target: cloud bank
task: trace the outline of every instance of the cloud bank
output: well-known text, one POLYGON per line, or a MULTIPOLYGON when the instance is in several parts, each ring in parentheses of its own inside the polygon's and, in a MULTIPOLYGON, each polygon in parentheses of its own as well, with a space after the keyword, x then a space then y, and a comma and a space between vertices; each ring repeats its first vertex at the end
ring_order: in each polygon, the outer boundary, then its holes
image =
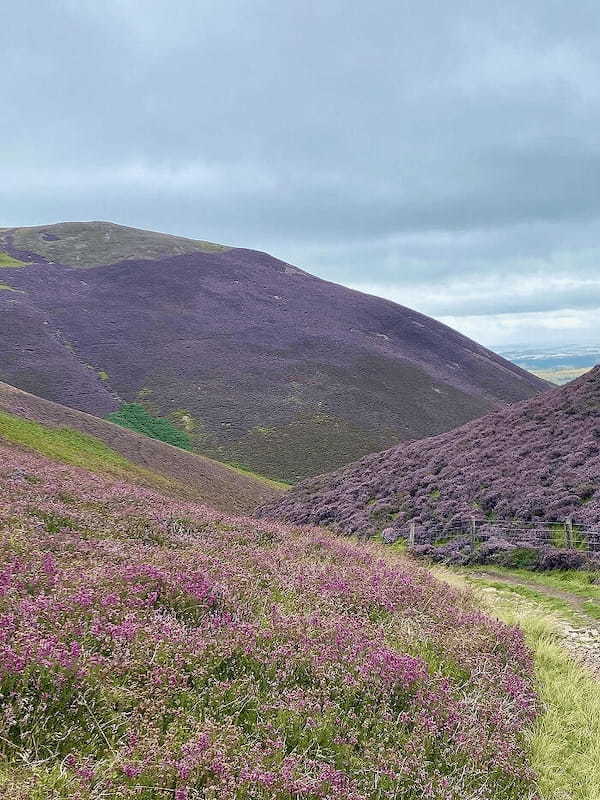
POLYGON ((24 225, 76 219, 102 219, 269 251, 324 277, 391 298, 442 319, 486 343, 600 340, 596 322, 600 301, 598 274, 600 199, 600 18, 593 0, 569 4, 557 0, 491 3, 381 0, 369 7, 354 0, 298 1, 126 0, 58 0, 50 5, 27 0, 6 10, 1 28, 3 124, 0 130, 0 226, 24 225))

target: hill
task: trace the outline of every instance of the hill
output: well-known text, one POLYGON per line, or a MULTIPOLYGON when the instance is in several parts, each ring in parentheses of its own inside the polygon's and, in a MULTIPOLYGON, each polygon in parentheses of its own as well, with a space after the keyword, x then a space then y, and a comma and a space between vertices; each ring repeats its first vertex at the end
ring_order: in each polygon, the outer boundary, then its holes
POLYGON ((295 522, 330 525, 341 531, 372 535, 382 530, 405 531, 408 520, 427 526, 452 525, 453 521, 473 517, 483 520, 507 519, 561 521, 571 514, 576 523, 595 525, 600 524, 600 365, 569 384, 471 422, 454 431, 371 455, 332 474, 318 476, 299 485, 286 496, 259 513, 295 522))
POLYGON ((34 396, 0 382, 0 440, 26 445, 62 461, 91 468, 114 475, 191 500, 207 503, 227 513, 250 513, 260 504, 277 497, 281 489, 269 481, 247 475, 214 461, 133 432, 101 419, 34 396))
POLYGON ((100 223, 68 223, 0 232, 2 283, 0 294, 1 379, 40 396, 103 417, 123 403, 142 402, 154 415, 166 416, 189 433, 195 450, 223 461, 238 463, 265 475, 292 480, 328 470, 396 442, 441 433, 509 402, 522 400, 548 388, 544 382, 447 327, 410 309, 324 281, 266 254, 238 248, 228 248, 100 223))
POLYGON ((211 509, 63 465, 0 443, 0 634, 0 795, 12 800, 122 798, 191 800, 202 797, 267 800, 364 800, 429 797, 433 800, 527 800, 537 796, 526 743, 537 709, 532 662, 521 632, 479 612, 471 596, 443 584, 411 562, 383 560, 375 545, 347 543, 322 531, 223 515, 211 509))

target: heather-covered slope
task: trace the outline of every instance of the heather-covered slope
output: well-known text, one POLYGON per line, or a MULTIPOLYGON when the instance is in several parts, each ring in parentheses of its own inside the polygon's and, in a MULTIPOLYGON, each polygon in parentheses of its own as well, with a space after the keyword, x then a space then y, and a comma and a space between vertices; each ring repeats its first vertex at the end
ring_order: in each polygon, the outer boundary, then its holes
MULTIPOLYGON (((62 430, 69 439, 69 456, 73 464, 72 437, 68 437, 69 431, 76 431, 110 448, 103 471, 123 474, 126 479, 154 487, 164 488, 181 497, 209 504, 229 513, 250 513, 260 504, 277 497, 282 490, 270 482, 244 474, 217 462, 135 433, 101 419, 40 398, 3 383, 0 383, 0 423, 0 439, 28 444, 60 460, 64 452, 56 435, 62 430), (41 431, 18 427, 18 419, 35 421, 44 427, 41 431), (121 456, 124 463, 112 456, 121 456), (140 470, 128 469, 136 465, 140 470)), ((86 446, 94 444, 83 439, 81 456, 75 463, 88 466, 91 450, 86 446)), ((97 469, 103 469, 99 461, 97 469)))
POLYGON ((292 480, 330 469, 401 440, 414 439, 448 430, 507 402, 522 400, 546 388, 545 383, 445 326, 412 310, 319 279, 261 252, 239 249, 207 250, 202 242, 180 254, 156 258, 157 234, 135 233, 142 243, 136 251, 130 231, 103 223, 72 224, 0 233, 0 247, 25 265, 2 267, 2 281, 17 291, 0 291, 0 379, 39 395, 103 417, 123 402, 143 401, 154 414, 170 417, 190 433, 196 450, 222 460, 241 463, 260 473, 292 480), (102 236, 109 234, 105 261, 127 254, 127 260, 100 266, 102 236))
POLYGON ((300 484, 290 494, 259 513, 289 521, 331 525, 341 531, 370 535, 387 528, 404 531, 409 520, 426 525, 437 523, 452 525, 453 521, 473 517, 481 519, 562 520, 572 514, 575 522, 590 525, 600 524, 600 366, 570 384, 474 421, 454 431, 371 455, 332 474, 319 476, 300 484))
POLYGON ((0 796, 16 800, 97 800, 101 799, 251 800, 532 800, 536 794, 525 742, 536 709, 531 660, 521 633, 477 611, 471 597, 440 583, 411 563, 382 561, 375 546, 349 543, 317 529, 295 529, 279 524, 224 516, 204 506, 185 503, 0 446, 0 796))

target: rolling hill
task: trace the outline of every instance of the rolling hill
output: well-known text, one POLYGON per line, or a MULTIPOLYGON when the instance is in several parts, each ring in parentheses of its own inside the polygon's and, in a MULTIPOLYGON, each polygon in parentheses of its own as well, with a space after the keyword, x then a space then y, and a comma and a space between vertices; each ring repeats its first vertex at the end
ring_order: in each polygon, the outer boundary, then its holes
POLYGON ((252 512, 258 505, 278 496, 282 489, 271 482, 250 476, 212 460, 130 431, 104 420, 40 398, 0 382, 0 441, 28 447, 60 461, 82 466, 171 494, 183 499, 207 503, 224 512, 241 514, 252 512))
POLYGON ((473 517, 483 520, 507 519, 561 521, 571 514, 575 522, 595 526, 600 524, 600 365, 591 371, 569 384, 471 422, 454 431, 370 455, 329 475, 322 475, 299 484, 285 497, 259 512, 264 515, 295 522, 328 525, 344 532, 370 536, 385 529, 405 532, 409 519, 428 527, 473 517))
POLYGON ((126 402, 142 402, 152 413, 169 418, 189 433, 195 450, 220 460, 240 464, 259 473, 292 481, 325 471, 397 442, 439 434, 510 402, 520 401, 546 389, 547 384, 440 323, 407 308, 320 279, 264 253, 94 222, 0 230, 0 337, 4 345, 0 359, 0 379, 45 398, 102 417, 126 402))

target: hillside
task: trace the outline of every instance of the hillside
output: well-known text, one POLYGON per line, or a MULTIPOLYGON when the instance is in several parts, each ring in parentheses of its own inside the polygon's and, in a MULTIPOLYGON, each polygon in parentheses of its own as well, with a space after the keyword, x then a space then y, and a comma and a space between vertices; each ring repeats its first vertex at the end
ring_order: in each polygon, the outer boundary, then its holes
POLYGON ((234 517, 50 461, 0 444, 0 546, 3 556, 0 577, 0 796, 13 800, 127 798, 138 800, 220 798, 235 800, 390 800, 394 798, 444 800, 531 800, 537 796, 526 742, 537 710, 532 660, 521 632, 479 612, 472 597, 437 581, 430 574, 405 560, 384 561, 374 546, 347 543, 322 531, 234 517))
POLYGON ((0 379, 40 396, 103 417, 125 402, 143 402, 152 413, 170 418, 191 434, 194 449, 220 460, 239 463, 262 474, 292 480, 331 469, 396 442, 441 433, 507 403, 525 399, 547 388, 544 382, 443 325, 410 309, 324 281, 264 253, 209 244, 101 223, 68 223, 0 231, 0 300, 0 379))
POLYGON ((0 440, 28 445, 60 460, 68 458, 69 462, 123 476, 126 480, 161 489, 186 499, 207 503, 227 513, 250 513, 258 505, 278 496, 281 490, 269 482, 243 474, 222 464, 130 431, 101 419, 34 396, 0 382, 0 440), (41 427, 26 426, 25 421, 38 422, 41 427), (73 432, 83 434, 82 438, 73 437, 73 432), (100 450, 102 458, 95 458, 100 450))
POLYGON ((285 497, 259 513, 295 522, 331 525, 342 531, 372 535, 384 529, 405 531, 408 519, 424 525, 439 523, 451 525, 454 519, 508 519, 561 521, 571 514, 575 522, 590 525, 600 524, 600 365, 569 384, 471 422, 454 431, 371 455, 336 472, 303 482, 285 497))

